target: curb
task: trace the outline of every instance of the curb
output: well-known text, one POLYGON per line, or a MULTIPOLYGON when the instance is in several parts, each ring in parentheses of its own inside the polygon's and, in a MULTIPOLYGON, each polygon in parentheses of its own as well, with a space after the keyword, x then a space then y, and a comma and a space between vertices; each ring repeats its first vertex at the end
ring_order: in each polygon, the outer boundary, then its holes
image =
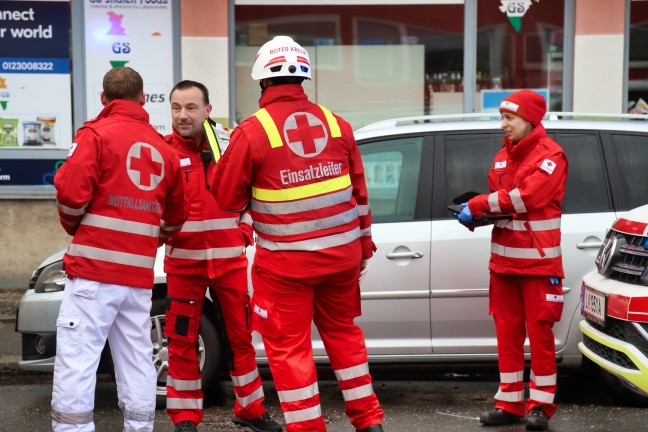
POLYGON ((23 372, 23 370, 19 368, 18 363, 22 360, 20 356, 0 356, 0 373, 13 372, 23 372))

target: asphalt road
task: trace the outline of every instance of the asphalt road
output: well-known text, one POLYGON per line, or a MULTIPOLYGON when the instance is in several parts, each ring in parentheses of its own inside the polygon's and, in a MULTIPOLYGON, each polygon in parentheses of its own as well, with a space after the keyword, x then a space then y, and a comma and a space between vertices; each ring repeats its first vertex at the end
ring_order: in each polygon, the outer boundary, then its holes
MULTIPOLYGON (((497 389, 497 372, 493 367, 425 366, 371 366, 375 391, 385 411, 384 427, 387 432, 421 432, 440 431, 521 432, 525 430, 524 425, 486 428, 479 424, 478 417, 481 412, 492 408, 492 398, 497 389)), ((589 371, 561 370, 559 374, 557 401, 560 409, 550 423, 552 431, 576 432, 595 431, 633 432, 648 430, 648 404, 632 406, 618 399, 602 381, 600 374, 589 371)), ((15 331, 11 315, 15 308, 7 300, 7 294, 0 290, 0 430, 19 432, 38 432, 50 430, 51 374, 21 372, 16 363, 20 357, 20 337, 15 331)), ((319 384, 322 408, 329 432, 354 431, 345 417, 341 395, 333 376, 326 367, 319 371, 319 384)), ((100 376, 95 397, 95 420, 97 431, 113 432, 122 430, 122 415, 117 406, 116 388, 108 376, 100 376)), ((200 431, 246 431, 230 423, 233 404, 233 393, 230 381, 224 377, 218 397, 205 401, 205 418, 200 431)), ((269 372, 262 370, 266 395, 266 407, 274 418, 283 423, 276 393, 269 372)), ((155 431, 173 431, 173 426, 163 409, 158 409, 156 417, 155 431)), ((20 295, 10 292, 10 297, 19 299, 20 295)))
MULTIPOLYGON (((384 427, 386 431, 411 432, 450 431, 510 431, 523 432, 525 425, 485 428, 478 423, 478 413, 491 408, 492 397, 497 387, 496 374, 465 370, 460 373, 444 373, 441 368, 373 367, 374 388, 385 411, 384 427)), ((646 430, 648 411, 643 407, 620 406, 608 389, 591 376, 575 373, 559 375, 558 412, 550 423, 552 431, 576 432, 595 431, 633 432, 646 430)), ((52 387, 50 374, 31 374, 5 370, 0 377, 0 429, 18 432, 34 432, 50 430, 49 409, 52 387)), ((122 416, 117 406, 116 386, 106 377, 102 376, 97 388, 95 404, 95 421, 98 431, 122 431, 122 416)), ((341 394, 329 372, 323 371, 320 375, 320 390, 322 408, 329 432, 353 431, 345 417, 341 394)), ((205 418, 200 431, 244 431, 230 422, 233 405, 231 384, 224 379, 220 396, 205 403, 205 418)), ((277 395, 266 371, 265 377, 266 406, 273 417, 282 422, 277 395)), ((156 417, 155 431, 173 431, 173 426, 164 410, 158 409, 156 417)))

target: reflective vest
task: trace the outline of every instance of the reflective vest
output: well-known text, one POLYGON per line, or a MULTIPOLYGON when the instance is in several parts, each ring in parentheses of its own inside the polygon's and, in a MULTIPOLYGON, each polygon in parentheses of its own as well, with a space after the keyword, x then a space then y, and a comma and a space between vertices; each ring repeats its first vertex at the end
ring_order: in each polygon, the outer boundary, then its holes
MULTIPOLYGON (((276 165, 276 169, 280 169, 279 177, 284 184, 277 188, 270 184, 268 188, 262 179, 253 185, 251 207, 254 227, 259 236, 258 245, 268 250, 319 250, 352 242, 360 237, 358 208, 352 199, 352 184, 344 163, 313 158, 315 163, 309 164, 301 169, 281 169, 281 165, 276 165), (287 215, 301 213, 303 220, 290 222, 294 218, 287 215), (299 186, 289 187, 297 182, 299 186)), ((253 115, 261 123, 272 149, 284 147, 284 142, 273 119, 264 107, 253 115)), ((329 110, 318 105, 325 119, 331 138, 341 138, 341 133, 337 121, 329 110)), ((296 158, 292 152, 285 151, 283 156, 288 156, 284 162, 294 162, 296 158)), ((282 166, 292 166, 292 163, 286 163, 282 166)))
POLYGON ((331 274, 357 266, 361 258, 371 258, 373 247, 370 230, 371 218, 361 157, 350 125, 325 108, 308 101, 300 85, 270 86, 264 93, 260 102, 261 110, 238 126, 233 132, 230 146, 219 162, 216 180, 223 186, 217 200, 223 209, 240 209, 251 191, 249 206, 257 239, 255 264, 281 275, 301 277, 331 274))

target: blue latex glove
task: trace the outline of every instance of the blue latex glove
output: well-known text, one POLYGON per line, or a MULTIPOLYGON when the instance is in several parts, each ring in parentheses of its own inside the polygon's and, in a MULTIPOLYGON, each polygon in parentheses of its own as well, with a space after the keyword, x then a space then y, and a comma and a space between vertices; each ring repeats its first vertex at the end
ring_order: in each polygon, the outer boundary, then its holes
POLYGON ((461 213, 459 213, 458 218, 458 219, 461 223, 466 225, 471 223, 473 218, 467 203, 462 203, 461 206, 463 207, 461 213))
POLYGON ((560 280, 558 277, 549 277, 549 281, 550 279, 551 284, 555 285, 559 284, 560 280))

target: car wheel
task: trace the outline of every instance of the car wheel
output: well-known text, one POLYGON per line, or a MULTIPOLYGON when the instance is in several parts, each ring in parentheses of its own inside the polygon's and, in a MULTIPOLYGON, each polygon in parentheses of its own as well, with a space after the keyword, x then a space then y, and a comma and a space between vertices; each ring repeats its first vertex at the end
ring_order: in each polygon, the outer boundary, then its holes
MULTIPOLYGON (((223 344, 218 332, 207 316, 201 315, 200 330, 197 343, 197 348, 199 365, 202 375, 202 391, 207 395, 217 388, 218 373, 222 366, 223 358, 223 344)), ((165 317, 163 300, 154 300, 151 315, 151 339, 153 347, 153 363, 156 370, 157 379, 156 390, 157 400, 156 404, 159 409, 165 408, 167 394, 166 385, 169 355, 168 346, 168 339, 164 334, 165 317)))

